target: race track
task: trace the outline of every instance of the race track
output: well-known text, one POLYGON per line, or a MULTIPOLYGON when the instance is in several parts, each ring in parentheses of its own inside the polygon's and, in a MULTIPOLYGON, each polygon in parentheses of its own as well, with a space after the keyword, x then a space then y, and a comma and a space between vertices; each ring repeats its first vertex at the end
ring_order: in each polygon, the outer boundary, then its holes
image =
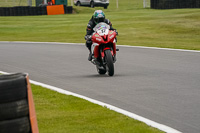
POLYGON ((3 71, 11 73, 20 72, 26 72, 30 74, 30 79, 54 86, 104 102, 115 106, 157 122, 173 128, 185 133, 200 133, 200 52, 179 51, 173 50, 154 49, 134 47, 117 47, 121 50, 117 54, 117 61, 115 64, 115 74, 112 78, 106 75, 101 76, 97 74, 96 68, 94 65, 87 61, 88 53, 86 47, 82 44, 77 45, 73 44, 37 43, 4 42, 0 42, 0 71, 3 71))

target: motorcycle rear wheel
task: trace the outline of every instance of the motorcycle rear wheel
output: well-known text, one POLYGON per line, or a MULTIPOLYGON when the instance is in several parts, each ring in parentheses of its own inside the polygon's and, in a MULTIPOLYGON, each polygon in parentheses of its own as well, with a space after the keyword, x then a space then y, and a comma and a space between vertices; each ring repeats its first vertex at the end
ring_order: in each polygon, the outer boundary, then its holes
POLYGON ((106 65, 106 66, 108 73, 109 76, 113 76, 114 74, 114 67, 113 58, 110 50, 106 50, 105 53, 105 59, 107 64, 106 65))

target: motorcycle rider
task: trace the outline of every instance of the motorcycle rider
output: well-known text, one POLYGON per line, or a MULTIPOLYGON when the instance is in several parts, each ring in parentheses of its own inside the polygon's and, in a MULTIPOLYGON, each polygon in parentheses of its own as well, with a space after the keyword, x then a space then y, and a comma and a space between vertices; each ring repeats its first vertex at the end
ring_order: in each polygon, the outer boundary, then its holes
POLYGON ((93 15, 91 19, 90 19, 88 24, 87 27, 86 32, 87 32, 85 36, 86 43, 86 47, 87 47, 89 51, 89 55, 88 60, 90 61, 92 60, 91 47, 92 43, 91 38, 92 33, 94 32, 93 29, 98 23, 103 22, 109 25, 110 26, 110 30, 115 30, 116 33, 118 34, 116 30, 117 29, 115 29, 112 27, 112 23, 107 19, 105 19, 105 15, 103 11, 101 10, 96 10, 93 15))

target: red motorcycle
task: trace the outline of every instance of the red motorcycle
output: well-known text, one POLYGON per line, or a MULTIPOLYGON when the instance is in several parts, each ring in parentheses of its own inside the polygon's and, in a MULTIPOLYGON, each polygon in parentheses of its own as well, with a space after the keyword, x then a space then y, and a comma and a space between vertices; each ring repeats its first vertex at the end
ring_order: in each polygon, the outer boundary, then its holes
POLYGON ((118 51, 118 49, 116 49, 116 37, 117 33, 115 31, 111 30, 110 31, 110 26, 103 22, 98 24, 93 28, 94 32, 92 36, 92 41, 93 43, 91 47, 92 56, 92 60, 91 61, 96 67, 99 74, 105 74, 107 71, 109 76, 113 76, 114 74, 114 64, 116 61, 116 51, 118 51))

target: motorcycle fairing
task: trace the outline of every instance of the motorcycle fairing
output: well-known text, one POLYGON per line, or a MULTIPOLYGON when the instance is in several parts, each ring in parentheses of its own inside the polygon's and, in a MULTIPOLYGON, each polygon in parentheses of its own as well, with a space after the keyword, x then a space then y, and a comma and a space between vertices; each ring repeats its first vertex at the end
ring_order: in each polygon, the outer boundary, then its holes
POLYGON ((97 57, 98 59, 99 53, 99 44, 97 43, 93 43, 92 46, 94 47, 92 51, 94 53, 92 53, 96 59, 97 57))
POLYGON ((92 37, 92 42, 95 42, 101 44, 101 43, 105 44, 111 42, 113 43, 116 36, 116 32, 112 31, 109 31, 108 36, 107 34, 107 38, 106 39, 106 35, 101 36, 97 33, 95 33, 92 37))

